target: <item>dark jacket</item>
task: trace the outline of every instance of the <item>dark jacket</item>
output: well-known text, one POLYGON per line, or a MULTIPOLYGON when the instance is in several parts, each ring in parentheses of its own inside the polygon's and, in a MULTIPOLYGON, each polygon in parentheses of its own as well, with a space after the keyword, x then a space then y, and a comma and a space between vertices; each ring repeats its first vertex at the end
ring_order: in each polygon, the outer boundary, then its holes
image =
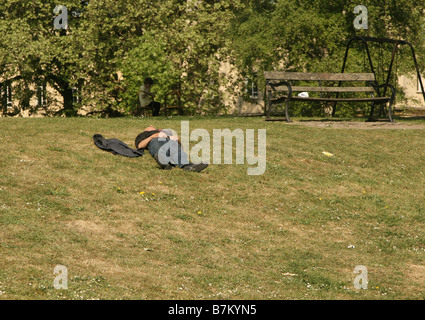
POLYGON ((101 149, 109 152, 115 155, 120 155, 128 157, 141 157, 144 153, 144 149, 138 149, 138 150, 130 148, 127 144, 115 138, 110 139, 106 139, 100 134, 95 134, 93 137, 94 143, 97 147, 101 149))

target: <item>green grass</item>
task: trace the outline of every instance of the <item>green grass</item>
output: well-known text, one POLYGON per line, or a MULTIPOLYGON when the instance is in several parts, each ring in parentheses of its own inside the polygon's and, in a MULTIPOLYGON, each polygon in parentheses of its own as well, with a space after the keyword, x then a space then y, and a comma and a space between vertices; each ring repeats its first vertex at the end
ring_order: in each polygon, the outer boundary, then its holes
MULTIPOLYGON (((209 117, 177 118, 152 118, 87 119, 81 118, 1 118, 0 124, 0 299, 424 299, 425 275, 425 145, 424 130, 367 130, 336 128, 318 128, 278 122, 266 122, 259 118, 209 117), (205 128, 212 136, 213 129, 267 129, 267 171, 261 176, 247 176, 248 165, 211 165, 202 173, 190 173, 177 169, 162 172, 147 152, 142 158, 125 158, 102 151, 93 144, 92 135, 99 132, 107 138, 118 138, 133 147, 135 136, 150 124, 163 128, 174 128, 180 134, 180 120, 190 120, 190 129, 205 128), (57 264, 68 268, 68 290, 55 290, 53 270, 57 264), (368 267, 368 290, 356 290, 353 284, 357 264, 368 267), (335 157, 324 156, 323 151, 331 152, 335 157)), ((405 120, 410 124, 425 124, 421 121, 405 120)))

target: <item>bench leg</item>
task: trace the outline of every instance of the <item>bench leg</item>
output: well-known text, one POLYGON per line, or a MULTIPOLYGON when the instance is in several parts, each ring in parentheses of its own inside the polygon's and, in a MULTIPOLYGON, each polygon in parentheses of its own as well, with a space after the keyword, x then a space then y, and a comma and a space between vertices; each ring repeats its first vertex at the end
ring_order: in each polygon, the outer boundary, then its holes
MULTIPOLYGON (((268 95, 266 95, 265 99, 267 107, 266 114, 266 119, 270 119, 271 117, 272 107, 273 105, 271 101, 271 93, 270 90, 268 95)), ((285 113, 286 121, 288 122, 292 122, 289 115, 289 110, 290 98, 286 98, 285 101, 285 113)))
POLYGON ((394 122, 392 116, 392 101, 393 103, 392 99, 389 103, 389 107, 388 112, 389 120, 391 123, 394 122))
MULTIPOLYGON (((393 118, 392 117, 392 110, 393 100, 390 100, 388 108, 388 117, 390 122, 394 122, 393 118)), ((374 121, 373 118, 373 114, 375 106, 376 103, 374 102, 373 101, 369 117, 367 121, 374 121)), ((380 110, 379 116, 381 116, 381 111, 384 110, 384 107, 381 107, 380 110)))
POLYGON ((335 117, 336 108, 337 102, 335 102, 332 109, 332 117, 335 117))
POLYGON ((372 121, 373 117, 373 114, 375 106, 375 102, 372 102, 371 110, 369 116, 368 121, 372 121))
POLYGON ((266 118, 269 119, 270 119, 272 105, 270 95, 271 95, 270 91, 266 98, 267 104, 267 111, 266 118))
POLYGON ((289 116, 289 108, 290 98, 286 98, 288 99, 285 99, 285 114, 287 122, 292 122, 289 116))

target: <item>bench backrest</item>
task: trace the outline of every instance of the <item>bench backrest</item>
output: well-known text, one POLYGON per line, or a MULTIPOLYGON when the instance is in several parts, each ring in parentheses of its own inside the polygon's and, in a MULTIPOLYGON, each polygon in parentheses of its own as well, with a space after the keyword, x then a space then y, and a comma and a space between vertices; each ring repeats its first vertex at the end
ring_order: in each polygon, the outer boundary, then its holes
MULTIPOLYGON (((267 71, 264 74, 266 81, 270 82, 289 81, 339 81, 344 82, 353 81, 374 81, 375 77, 373 73, 311 73, 289 72, 267 71)), ((370 86, 365 87, 355 86, 346 87, 340 86, 325 87, 319 86, 310 86, 305 85, 301 86, 292 86, 292 90, 298 92, 306 91, 315 92, 362 92, 371 93, 376 92, 374 88, 370 86)), ((287 86, 273 86, 274 90, 279 91, 288 91, 287 86)), ((270 89, 269 83, 265 88, 270 89)))
POLYGON ((297 81, 295 80, 304 81, 375 81, 374 73, 311 73, 291 72, 265 71, 264 74, 266 80, 278 80, 297 81))

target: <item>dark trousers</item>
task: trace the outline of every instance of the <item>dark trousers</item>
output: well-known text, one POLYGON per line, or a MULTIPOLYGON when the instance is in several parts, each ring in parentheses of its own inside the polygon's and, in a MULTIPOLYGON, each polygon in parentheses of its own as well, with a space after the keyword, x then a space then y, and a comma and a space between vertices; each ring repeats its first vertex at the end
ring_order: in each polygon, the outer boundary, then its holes
POLYGON ((146 106, 152 108, 152 115, 155 116, 159 116, 160 109, 161 105, 159 102, 152 101, 149 105, 146 106))
POLYGON ((171 148, 166 151, 165 155, 170 159, 169 163, 175 166, 182 167, 187 164, 189 164, 189 160, 187 155, 184 151, 181 146, 177 141, 171 140, 169 138, 163 139, 154 138, 149 142, 148 149, 152 157, 158 154, 161 148, 164 144, 168 143, 172 144, 171 148), (170 151, 174 149, 175 153, 170 151))

